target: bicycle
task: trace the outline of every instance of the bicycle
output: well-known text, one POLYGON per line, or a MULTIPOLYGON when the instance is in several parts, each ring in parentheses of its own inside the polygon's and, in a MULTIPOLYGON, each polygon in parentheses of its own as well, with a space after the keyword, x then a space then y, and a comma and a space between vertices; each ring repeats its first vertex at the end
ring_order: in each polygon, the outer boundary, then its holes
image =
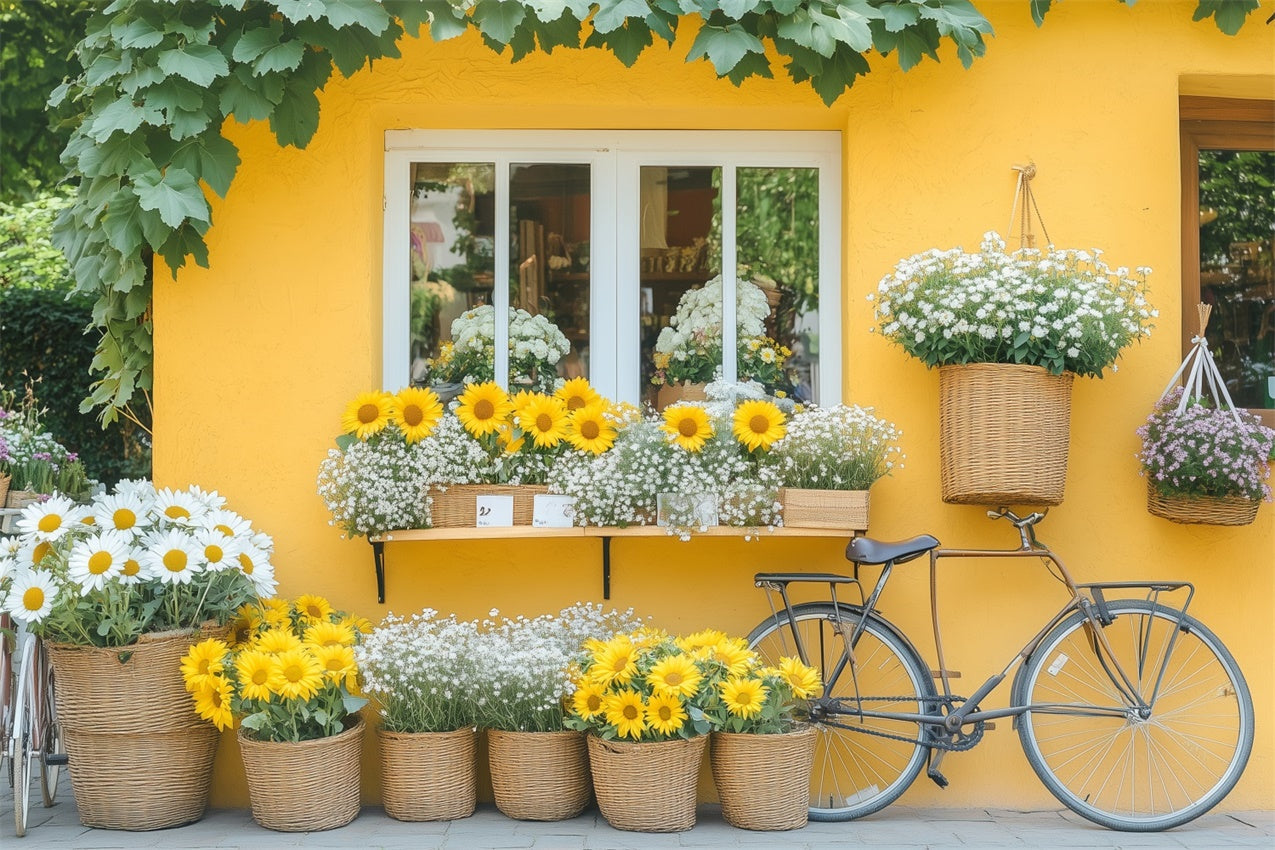
POLYGON ((36 636, 26 635, 24 641, 16 641, 17 634, 6 614, 0 626, 4 633, 3 652, 0 656, 0 695, 3 699, 3 751, 9 765, 8 778, 13 789, 15 834, 19 837, 25 836, 31 799, 32 771, 36 767, 43 805, 50 808, 55 802, 60 768, 67 761, 53 693, 53 673, 42 642, 36 636), (20 661, 15 671, 13 661, 15 644, 20 654, 20 661))
POLYGON ((1129 831, 1157 831, 1185 824, 1215 806, 1238 782, 1251 752, 1254 732, 1253 704, 1245 679, 1230 653, 1211 631, 1187 613, 1195 587, 1182 581, 1075 583, 1062 561, 1034 535, 1042 512, 1020 517, 1003 508, 987 516, 1010 521, 1018 530, 1021 545, 1013 549, 942 549, 937 539, 926 534, 896 543, 855 537, 846 549, 855 574, 758 573, 753 580, 769 600, 772 614, 749 634, 749 644, 770 661, 793 653, 825 674, 823 692, 808 701, 803 719, 819 728, 809 810, 812 820, 848 820, 878 812, 902 795, 924 768, 941 788, 948 784, 940 769, 945 754, 974 748, 994 719, 1013 717, 1027 760, 1048 790, 1072 811, 1104 827, 1129 831), (1005 666, 966 697, 953 694, 939 624, 936 577, 939 559, 973 557, 1038 558, 1072 597, 1005 666), (895 566, 929 555, 931 612, 938 667, 933 673, 907 636, 878 612, 876 605, 895 566), (830 600, 792 604, 789 584, 828 583, 830 600), (985 710, 979 707, 1016 666, 1009 707, 985 710), (866 566, 882 568, 868 593, 859 575, 866 566), (858 593, 858 604, 838 600, 837 588, 858 593), (1141 590, 1141 598, 1108 598, 1141 590))

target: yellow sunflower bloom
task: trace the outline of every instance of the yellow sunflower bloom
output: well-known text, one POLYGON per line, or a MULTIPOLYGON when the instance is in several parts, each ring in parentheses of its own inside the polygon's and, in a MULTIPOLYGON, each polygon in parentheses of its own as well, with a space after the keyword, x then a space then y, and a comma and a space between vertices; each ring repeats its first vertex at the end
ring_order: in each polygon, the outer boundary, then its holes
POLYGON ((333 608, 328 600, 320 596, 312 594, 306 594, 296 598, 294 604, 295 608, 302 621, 307 623, 328 622, 333 612, 333 608))
POLYGON ((690 452, 698 452, 713 435, 713 431, 708 414, 704 408, 696 405, 679 405, 665 409, 663 431, 669 436, 672 443, 690 452))
POLYGON ((354 433, 360 440, 364 440, 383 430, 390 422, 393 411, 393 396, 384 392, 377 391, 361 393, 347 406, 342 416, 341 425, 343 433, 354 433))
POLYGON ((566 439, 575 449, 597 455, 604 453, 613 446, 618 432, 606 416, 607 406, 603 401, 574 410, 570 417, 566 439))
POLYGON ((697 693, 703 676, 690 657, 678 654, 662 659, 655 664, 647 675, 647 679, 656 694, 667 694, 677 697, 692 697, 697 693))
POLYGON ((427 437, 432 433, 443 413, 443 407, 438 397, 432 390, 411 387, 400 390, 393 398, 392 419, 403 434, 407 443, 411 444, 427 437))
POLYGON ((503 448, 505 455, 513 455, 522 450, 526 442, 526 435, 520 433, 515 437, 515 428, 511 422, 506 421, 499 425, 496 432, 498 442, 503 448))
POLYGON ((642 697, 637 691, 627 689, 607 698, 605 712, 607 722, 615 727, 620 738, 629 737, 638 740, 647 727, 646 710, 642 697))
POLYGON ((470 384, 459 398, 459 404, 456 410, 456 416, 471 435, 478 437, 493 433, 508 419, 513 411, 513 405, 504 390, 493 382, 470 384))
POLYGON ((373 630, 373 625, 368 619, 361 616, 353 615, 345 615, 339 621, 339 625, 351 627, 356 633, 363 634, 370 634, 373 630))
POLYGON ((543 394, 529 390, 521 389, 511 394, 509 400, 513 407, 514 414, 519 413, 527 404, 536 399, 545 397, 543 394))
POLYGON ((822 685, 821 677, 818 669, 803 664, 799 659, 791 657, 785 657, 780 659, 779 671, 782 677, 786 679, 795 697, 803 699, 815 696, 819 691, 822 685))
POLYGON ((355 632, 351 626, 323 621, 312 624, 304 630, 304 642, 316 646, 352 646, 355 642, 355 632))
POLYGON ((713 629, 705 629, 687 636, 677 638, 676 643, 684 652, 690 652, 707 647, 712 647, 723 641, 727 640, 727 635, 719 630, 713 629))
POLYGON ((645 718, 648 726, 661 734, 670 735, 676 734, 683 726, 688 717, 680 699, 671 693, 657 693, 652 696, 647 704, 645 718))
POLYGON ((733 715, 750 719, 760 713, 766 699, 769 690, 759 679, 731 678, 720 684, 722 698, 729 712, 733 715))
POLYGON ((187 691, 193 693, 211 679, 215 678, 224 671, 224 660, 228 647, 224 641, 216 639, 207 639, 191 647, 188 654, 181 659, 181 669, 187 691))
POLYGON ((272 654, 257 650, 247 649, 239 652, 235 660, 235 667, 242 698, 257 700, 269 700, 271 696, 270 679, 275 660, 272 654))
POLYGON ((744 402, 737 407, 733 419, 733 432, 739 442, 751 451, 759 449, 768 450, 773 443, 782 438, 786 432, 784 415, 773 403, 763 400, 752 400, 744 402))
POLYGON ((589 720, 602 714, 605 707, 605 696, 603 687, 595 683, 586 681, 580 684, 573 695, 572 700, 573 711, 585 720, 589 720))
POLYGON ((559 399, 549 396, 540 396, 531 400, 518 411, 518 423, 523 432, 531 437, 536 446, 542 448, 552 448, 567 438, 569 421, 567 408, 559 399))
POLYGON ((302 642, 300 638, 288 628, 271 628, 259 634, 252 642, 251 647, 262 652, 275 655, 302 648, 302 642))
POLYGON ((727 639, 707 648, 707 658, 725 666, 728 675, 734 677, 741 676, 756 661, 756 656, 741 639, 727 639))
POLYGON ((262 617, 266 625, 272 628, 291 628, 291 606, 287 601, 276 598, 262 599, 262 617))
POLYGON ((586 378, 578 377, 566 381, 553 395, 563 402, 568 411, 575 411, 598 403, 602 398, 590 384, 586 378))
POLYGON ((212 721, 220 732, 233 726, 233 716, 231 708, 232 686, 229 680, 223 677, 217 676, 208 678, 195 693, 195 712, 203 719, 212 721))
POLYGON ((353 647, 336 645, 334 646, 322 646, 313 648, 313 654, 323 672, 324 677, 329 680, 345 687, 347 691, 353 691, 357 684, 357 668, 353 647))
POLYGON ((604 688, 615 682, 626 685, 636 672, 635 648, 627 636, 620 636, 606 643, 594 657, 594 661, 589 671, 590 678, 604 688))
POLYGON ((314 696, 323 685, 323 669, 313 654, 302 649, 293 649, 276 655, 270 674, 269 685, 271 692, 287 699, 297 698, 305 700, 314 696))

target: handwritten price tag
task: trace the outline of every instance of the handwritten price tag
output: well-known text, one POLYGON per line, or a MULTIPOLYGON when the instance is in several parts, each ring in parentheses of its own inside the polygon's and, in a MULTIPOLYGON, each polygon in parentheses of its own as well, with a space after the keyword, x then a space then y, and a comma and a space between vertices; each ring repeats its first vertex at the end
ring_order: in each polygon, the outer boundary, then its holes
POLYGON ((575 514, 575 499, 569 496, 552 494, 535 494, 534 499, 533 526, 548 528, 567 528, 572 527, 575 514))
POLYGON ((476 527, 510 527, 514 526, 513 517, 513 509, 514 501, 513 496, 503 495, 485 495, 476 497, 476 527))

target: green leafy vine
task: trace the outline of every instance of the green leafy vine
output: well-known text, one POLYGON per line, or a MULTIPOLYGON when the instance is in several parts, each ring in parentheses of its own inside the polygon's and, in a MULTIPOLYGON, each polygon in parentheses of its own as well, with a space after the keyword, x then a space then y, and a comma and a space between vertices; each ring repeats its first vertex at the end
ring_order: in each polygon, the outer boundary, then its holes
MULTIPOLYGON (((807 83, 829 105, 870 70, 867 53, 894 54, 905 72, 950 42, 964 67, 983 54, 991 25, 967 0, 433 0, 115 0, 92 17, 77 51, 84 73, 54 90, 49 105, 72 109, 76 128, 61 158, 77 185, 74 203, 59 216, 53 238, 71 262, 78 289, 96 296, 93 318, 103 335, 92 364, 98 378, 80 409, 99 409, 105 424, 123 415, 144 425, 149 413, 134 406, 135 399, 149 400, 152 377, 151 303, 153 256, 158 254, 174 274, 189 261, 208 267, 205 235, 212 222, 207 191, 225 197, 240 162, 237 147, 222 133, 225 121, 267 121, 279 144, 304 148, 319 127, 319 93, 335 71, 347 77, 378 59, 399 56, 397 40, 427 27, 435 42, 454 38, 474 27, 489 48, 518 61, 533 52, 584 46, 606 48, 628 67, 658 38, 671 45, 682 22, 697 18, 699 27, 685 59, 709 61, 717 75, 739 85, 751 76, 773 77, 775 63, 797 84, 807 83)), ((1235 32, 1258 0, 1200 0, 1196 20, 1211 16, 1225 32, 1235 32)), ((1052 0, 1027 0, 1039 25, 1052 0)))

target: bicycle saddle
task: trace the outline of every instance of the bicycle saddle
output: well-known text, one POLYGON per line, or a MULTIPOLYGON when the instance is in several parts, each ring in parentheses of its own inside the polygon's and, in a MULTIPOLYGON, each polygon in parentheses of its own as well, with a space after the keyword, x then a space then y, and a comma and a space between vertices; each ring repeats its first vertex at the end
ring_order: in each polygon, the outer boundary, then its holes
POLYGON ((903 541, 891 542, 876 540, 866 537, 856 537, 851 540, 846 549, 846 559, 854 563, 865 565, 875 565, 889 562, 904 563, 930 551, 940 545, 939 541, 933 536, 927 534, 917 536, 903 541))

